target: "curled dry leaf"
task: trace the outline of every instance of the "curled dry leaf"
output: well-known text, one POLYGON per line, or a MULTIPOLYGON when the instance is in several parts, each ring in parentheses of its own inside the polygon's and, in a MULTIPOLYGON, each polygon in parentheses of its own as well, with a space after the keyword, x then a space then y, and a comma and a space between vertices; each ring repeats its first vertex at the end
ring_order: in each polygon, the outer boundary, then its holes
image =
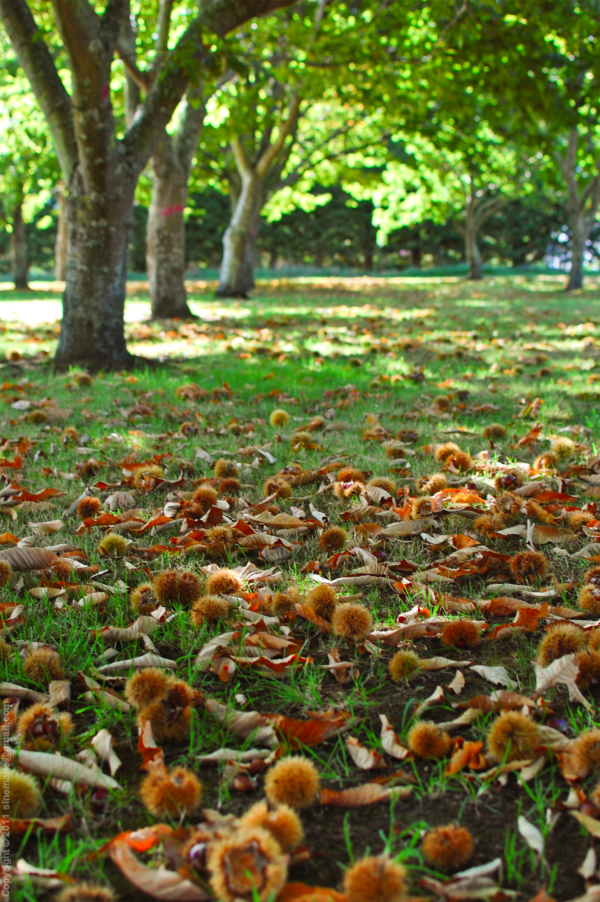
POLYGON ((101 729, 93 738, 91 743, 100 761, 108 765, 111 775, 114 776, 120 767, 122 763, 114 750, 113 745, 114 739, 110 732, 105 729, 101 729))
POLYGON ((457 670, 454 678, 447 688, 459 695, 462 691, 465 685, 465 678, 463 672, 459 670, 457 670))
POLYGON ((58 556, 44 548, 17 546, 0 552, 0 559, 10 564, 13 570, 22 572, 46 569, 58 560, 58 556))
POLYGON ((71 815, 67 813, 64 815, 52 818, 33 818, 29 819, 7 818, 11 835, 26 835, 38 830, 45 833, 52 834, 59 832, 67 832, 72 829, 71 815))
POLYGON ((540 830, 523 816, 521 814, 518 818, 517 823, 519 833, 523 838, 529 847, 541 856, 544 852, 544 839, 540 830))
POLYGON ((381 741, 383 749, 386 753, 399 760, 403 760, 411 756, 410 750, 399 742, 395 732, 386 715, 379 714, 382 726, 381 735, 381 741))
POLYGON ((534 662, 534 667, 536 675, 536 686, 535 695, 539 696, 547 689, 563 683, 568 689, 570 699, 579 702, 589 708, 593 707, 591 703, 584 697, 576 683, 579 667, 574 654, 570 654, 558 658, 545 668, 534 662))
POLYGON ((346 739, 346 748, 351 758, 358 767, 363 770, 370 770, 386 766, 382 755, 375 750, 366 749, 355 737, 349 736, 346 739))
POLYGON ((514 689, 518 686, 511 678, 506 670, 503 666, 471 665, 470 669, 494 684, 506 686, 509 689, 514 689))
POLYGON ((226 706, 213 699, 206 699, 205 708, 231 732, 245 739, 250 737, 258 744, 273 748, 279 743, 272 725, 268 723, 265 716, 255 711, 241 712, 226 706))
POLYGON ((58 754, 52 754, 41 752, 19 749, 14 756, 14 760, 32 773, 42 776, 48 776, 94 787, 98 787, 110 790, 119 790, 120 786, 115 780, 99 771, 88 767, 78 762, 58 754))
POLYGON ((426 699, 415 709, 413 717, 416 719, 420 718, 424 711, 428 709, 431 706, 444 700, 444 691, 442 686, 438 685, 432 694, 426 699))
POLYGON ((320 804, 346 808, 362 807, 394 798, 406 799, 411 795, 412 790, 407 788, 394 788, 386 787, 378 783, 373 782, 341 791, 323 789, 320 794, 320 804))
POLYGON ((126 841, 118 837, 108 845, 105 851, 129 882, 140 891, 156 899, 171 902, 204 902, 212 897, 199 886, 181 876, 177 871, 167 870, 164 866, 154 867, 149 867, 143 864, 135 854, 126 841))

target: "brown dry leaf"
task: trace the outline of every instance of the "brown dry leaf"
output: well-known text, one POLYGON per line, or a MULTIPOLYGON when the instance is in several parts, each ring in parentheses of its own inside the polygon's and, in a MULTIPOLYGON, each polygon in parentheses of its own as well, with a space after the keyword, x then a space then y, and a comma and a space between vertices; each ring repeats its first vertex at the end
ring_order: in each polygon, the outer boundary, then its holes
POLYGON ((383 749, 386 753, 399 760, 404 760, 412 754, 409 749, 400 743, 396 734, 386 715, 379 714, 382 726, 381 735, 381 741, 383 749))
POLYGON ((382 755, 375 750, 366 749, 355 737, 349 736, 346 739, 346 749, 354 762, 361 770, 371 770, 377 768, 385 767, 386 765, 382 755))
POLYGON ((278 742, 273 726, 268 723, 265 716, 255 711, 241 712, 220 703, 214 699, 206 699, 205 707, 210 713, 233 733, 245 739, 250 737, 258 744, 273 748, 277 746, 278 742))
POLYGON ((600 821, 580 811, 570 811, 569 813, 587 830, 590 835, 596 838, 600 838, 600 821))
POLYGON ((48 703, 49 696, 31 689, 8 682, 2 682, 0 685, 0 698, 9 698, 13 697, 34 702, 48 703))
POLYGON ((438 525, 436 520, 429 518, 421 518, 421 519, 406 521, 401 521, 391 524, 381 531, 380 536, 398 537, 414 535, 418 534, 438 525))
POLYGON ((52 818, 33 818, 29 819, 7 818, 11 835, 22 835, 39 830, 45 833, 53 834, 59 832, 68 832, 72 827, 70 812, 63 815, 52 818))
POLYGON ((122 763, 114 750, 113 745, 114 739, 110 732, 106 729, 102 729, 92 738, 91 743, 99 759, 103 763, 107 763, 112 777, 116 774, 122 763))
POLYGON ((415 710, 413 717, 416 719, 420 718, 424 711, 428 709, 431 706, 444 700, 444 691, 442 686, 438 685, 432 694, 419 705, 415 710))
POLYGON ((591 709, 593 705, 583 696, 576 683, 579 667, 574 654, 569 654, 555 660, 545 669, 534 661, 533 665, 536 673, 536 689, 534 695, 539 697, 546 689, 559 684, 565 684, 569 692, 569 696, 572 701, 578 701, 587 707, 591 709))
MULTIPOLYGON (((420 668, 427 671, 433 671, 456 666, 457 662, 454 660, 439 656, 436 656, 432 658, 420 659, 420 668)), ((470 666, 471 662, 461 662, 461 666, 470 666)))
POLYGON ((465 678, 463 672, 459 670, 457 670, 454 678, 447 688, 459 695, 462 691, 465 685, 465 678))
POLYGON ((0 552, 0 559, 10 564, 13 570, 22 572, 47 569, 52 564, 58 560, 58 556, 44 548, 17 546, 0 552))
POLYGON ((204 902, 212 897, 200 887, 179 875, 176 871, 168 870, 164 866, 149 867, 141 863, 125 840, 118 837, 106 847, 106 852, 129 882, 142 892, 156 899, 172 902, 204 902))
POLYGON ((464 768, 468 766, 472 769, 480 770, 487 766, 487 762, 482 752, 483 746, 483 742, 467 742, 458 746, 453 753, 450 761, 446 768, 445 775, 453 775, 459 772, 464 768))
POLYGON ((120 786, 115 780, 98 770, 93 769, 62 755, 19 749, 14 755, 14 761, 31 772, 43 776, 49 776, 59 779, 68 780, 73 783, 80 783, 94 787, 98 787, 110 790, 119 790, 120 786))
POLYGON ((149 667, 154 667, 165 668, 173 670, 177 670, 177 663, 173 660, 164 658, 158 655, 149 653, 132 659, 110 663, 102 666, 98 669, 98 673, 109 673, 123 671, 127 671, 132 667, 138 669, 149 667))
POLYGON ((350 728, 351 724, 350 715, 345 712, 339 712, 331 709, 323 713, 306 712, 310 719, 306 721, 297 720, 278 714, 264 714, 265 720, 271 723, 281 738, 293 747, 302 746, 314 747, 328 738, 336 736, 350 728))
POLYGON ((362 807, 393 798, 408 798, 412 791, 408 789, 397 789, 385 787, 378 783, 373 782, 341 791, 323 789, 320 794, 320 804, 346 808, 362 807))
POLYGON ((46 535, 50 535, 59 531, 63 528, 64 524, 61 520, 51 520, 53 521, 33 522, 28 522, 28 526, 35 535, 45 536, 46 535))
POLYGON ((489 681, 497 685, 502 685, 511 690, 517 688, 517 684, 509 675, 505 668, 500 666, 471 665, 471 670, 477 673, 489 681))

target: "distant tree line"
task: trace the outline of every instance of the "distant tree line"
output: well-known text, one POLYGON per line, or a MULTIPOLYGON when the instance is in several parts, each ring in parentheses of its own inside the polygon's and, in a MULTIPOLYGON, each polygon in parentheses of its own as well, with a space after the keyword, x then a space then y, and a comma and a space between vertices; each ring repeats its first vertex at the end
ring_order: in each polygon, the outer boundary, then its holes
MULTIPOLYGON (((309 212, 296 207, 276 221, 263 221, 257 242, 258 265, 264 268, 304 267, 349 269, 379 272, 449 266, 466 262, 464 241, 456 227, 460 214, 442 223, 428 219, 390 231, 385 246, 377 245, 377 229, 373 223, 374 206, 371 200, 356 200, 338 185, 313 187, 313 194, 328 193, 332 199, 309 212)), ((489 219, 480 237, 480 249, 484 263, 517 267, 543 264, 549 257, 558 262, 565 259, 569 233, 559 203, 538 204, 528 199, 514 199, 489 219)), ((185 224, 185 254, 188 270, 218 269, 222 261, 223 236, 230 220, 231 207, 229 198, 213 187, 192 194, 189 199, 189 211, 185 224)), ((58 220, 56 200, 50 199, 25 226, 30 267, 50 273, 54 270, 58 220)), ((133 210, 133 223, 130 242, 129 272, 147 273, 147 208, 138 203, 133 210)), ((0 273, 8 275, 11 271, 10 235, 3 229, 0 233, 0 273)), ((600 241, 600 225, 596 225, 588 241, 588 254, 595 255, 595 244, 600 241)))

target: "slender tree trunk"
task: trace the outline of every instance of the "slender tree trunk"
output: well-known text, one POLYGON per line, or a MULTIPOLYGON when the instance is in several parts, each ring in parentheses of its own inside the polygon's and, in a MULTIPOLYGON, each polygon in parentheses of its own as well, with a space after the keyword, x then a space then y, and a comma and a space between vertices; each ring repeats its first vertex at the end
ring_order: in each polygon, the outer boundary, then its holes
POLYGON ((248 227, 246 240, 244 260, 244 285, 247 293, 255 287, 254 274, 254 270, 257 259, 257 244, 261 221, 261 212, 263 205, 263 197, 261 192, 257 196, 248 227))
POLYGON ((570 218, 571 236, 571 263, 566 290, 569 291, 583 288, 583 274, 584 256, 587 235, 586 230, 585 218, 583 210, 579 209, 572 214, 570 218))
POLYGON ((173 148, 171 137, 166 133, 153 157, 154 169, 152 198, 147 223, 147 249, 146 258, 153 318, 191 318, 192 314, 188 306, 185 284, 185 244, 184 211, 187 204, 187 185, 188 173, 180 166, 173 148))
POLYGON ((64 185, 61 181, 58 191, 58 205, 59 209, 58 224, 55 246, 55 281, 64 281, 66 277, 67 249, 68 232, 67 205, 64 185))
POLYGON ((478 233, 479 229, 475 214, 474 203, 467 204, 466 215, 466 219, 464 235, 465 241, 465 251, 469 269, 468 276, 469 280, 482 280, 482 261, 478 243, 478 233))
POLYGON ((61 333, 55 359, 59 366, 77 364, 92 368, 109 367, 125 367, 134 363, 134 357, 127 351, 123 327, 129 242, 136 178, 113 179, 109 190, 94 202, 85 192, 80 170, 77 166, 71 181, 67 202, 68 224, 68 244, 65 291, 63 297, 63 315, 61 333))
POLYGON ((223 256, 220 275, 220 283, 216 293, 217 297, 228 297, 247 298, 248 284, 248 253, 247 244, 249 231, 262 190, 261 182, 254 172, 250 171, 243 175, 241 190, 229 225, 223 237, 223 256))
POLYGON ((14 209, 12 220, 12 230, 10 244, 13 277, 15 289, 26 290, 29 288, 28 281, 28 269, 27 248, 25 228, 25 224, 23 218, 23 201, 20 197, 14 209))

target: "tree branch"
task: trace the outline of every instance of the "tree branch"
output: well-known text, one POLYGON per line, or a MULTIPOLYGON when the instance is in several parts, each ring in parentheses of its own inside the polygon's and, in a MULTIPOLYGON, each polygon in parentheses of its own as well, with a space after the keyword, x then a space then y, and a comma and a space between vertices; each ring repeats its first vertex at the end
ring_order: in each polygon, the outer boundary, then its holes
POLYGON ((236 166, 241 177, 245 177, 249 174, 251 167, 246 157, 241 140, 239 136, 234 136, 231 142, 231 146, 234 159, 236 166))
POLYGON ((294 128, 298 120, 300 107, 300 98, 298 94, 294 94, 291 101, 287 118, 279 127, 279 134, 277 140, 267 148, 258 161, 256 166, 256 170, 259 177, 264 178, 271 164, 280 152, 287 138, 294 128))
POLYGON ((204 0, 201 4, 199 20, 211 31, 221 38, 251 19, 262 17, 280 8, 293 5, 297 0, 204 0))
POLYGON ((78 160, 78 156, 71 102, 69 95, 59 76, 48 47, 40 34, 26 0, 0 0, 0 19, 17 54, 18 60, 28 79, 49 127, 60 166, 67 183, 78 160))

